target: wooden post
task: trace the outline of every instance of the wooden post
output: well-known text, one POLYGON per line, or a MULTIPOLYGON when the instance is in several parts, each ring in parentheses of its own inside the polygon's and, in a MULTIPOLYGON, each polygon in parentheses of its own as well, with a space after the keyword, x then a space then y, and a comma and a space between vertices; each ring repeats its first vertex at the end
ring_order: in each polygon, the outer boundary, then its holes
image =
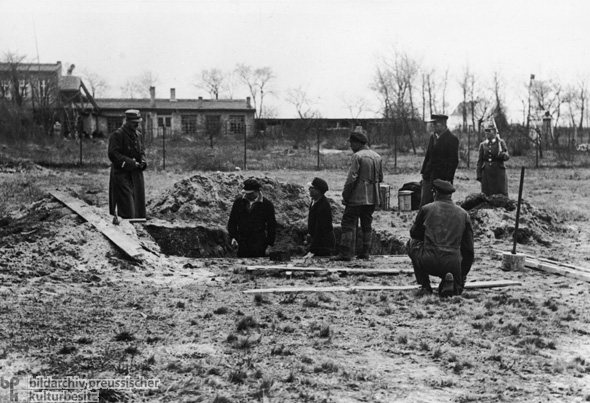
POLYGON ((320 168, 320 131, 318 127, 316 127, 317 139, 317 169, 319 172, 320 168))
POLYGON ((164 126, 162 127, 163 131, 163 170, 165 170, 165 163, 166 155, 165 157, 166 147, 165 135, 166 133, 166 126, 164 126))
POLYGON ((244 147, 243 164, 244 170, 247 170, 247 130, 245 130, 244 133, 244 147))
POLYGON ((519 192, 517 206, 516 219, 514 232, 513 237, 513 247, 512 254, 516 254, 517 237, 518 233, 519 224, 520 210, 522 198, 523 185, 524 181, 525 168, 524 165, 521 169, 520 183, 519 188, 519 192))

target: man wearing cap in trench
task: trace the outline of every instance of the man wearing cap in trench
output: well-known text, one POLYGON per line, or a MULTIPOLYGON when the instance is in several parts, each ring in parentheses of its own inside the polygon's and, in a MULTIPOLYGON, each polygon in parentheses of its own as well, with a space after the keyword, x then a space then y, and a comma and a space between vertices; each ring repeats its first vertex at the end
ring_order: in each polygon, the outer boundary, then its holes
POLYGON ((309 252, 316 256, 329 256, 333 254, 335 243, 335 237, 333 229, 331 206, 324 194, 329 190, 327 182, 320 178, 316 177, 308 185, 311 201, 308 218, 309 252))
POLYGON ((274 245, 276 236, 276 222, 274 205, 271 201, 264 197, 261 191, 261 185, 257 179, 249 178, 243 184, 242 194, 235 199, 231 210, 228 225, 228 232, 233 247, 238 246, 237 257, 249 258, 264 257, 267 255, 267 247, 274 245))
POLYGON ((334 260, 350 261, 354 255, 356 240, 356 232, 359 219, 360 221, 363 241, 361 251, 356 258, 369 259, 372 233, 372 217, 376 206, 380 204, 380 183, 384 181, 381 156, 367 146, 368 137, 359 125, 350 135, 348 140, 353 153, 350 164, 342 195, 345 208, 341 223, 342 234, 340 245, 340 251, 334 260))
POLYGON ((455 189, 450 182, 439 179, 434 179, 432 187, 434 202, 427 204, 420 209, 410 230, 411 239, 407 242, 407 250, 412 262, 417 283, 421 286, 418 295, 432 294, 429 276, 436 276, 442 279, 438 289, 440 297, 447 297, 461 294, 468 274, 471 268, 474 258, 474 247, 472 223, 467 212, 453 202, 451 196, 455 189))
POLYGON ((146 218, 144 178, 143 173, 147 166, 144 149, 138 128, 142 118, 139 110, 132 109, 125 111, 125 123, 109 137, 108 155, 111 165, 109 188, 109 206, 110 214, 124 218, 146 218))
POLYGON ((455 172, 458 166, 459 158, 459 141, 457 137, 453 135, 447 127, 448 116, 440 114, 432 114, 431 119, 426 121, 432 129, 433 133, 430 138, 421 170, 422 179, 421 184, 421 207, 433 201, 432 192, 432 182, 436 179, 441 179, 453 183, 455 172))

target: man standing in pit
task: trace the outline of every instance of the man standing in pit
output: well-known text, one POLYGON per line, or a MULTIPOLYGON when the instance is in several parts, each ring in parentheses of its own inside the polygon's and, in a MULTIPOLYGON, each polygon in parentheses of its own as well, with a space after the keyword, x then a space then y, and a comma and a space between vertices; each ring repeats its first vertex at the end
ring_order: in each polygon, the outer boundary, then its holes
POLYGON ((380 184, 383 180, 383 172, 381 156, 367 146, 368 137, 359 125, 349 136, 350 147, 353 152, 350 165, 342 194, 345 207, 341 223, 342 234, 340 252, 333 260, 350 261, 354 254, 358 221, 360 220, 363 241, 362 249, 356 258, 369 259, 372 234, 372 221, 375 207, 380 204, 380 184))
POLYGON ((309 252, 317 256, 332 256, 335 245, 335 238, 332 221, 332 213, 330 204, 325 194, 329 189, 326 181, 316 177, 308 185, 311 201, 308 218, 308 222, 309 252))
POLYGON ((459 141, 457 137, 453 135, 447 127, 448 116, 439 114, 432 114, 431 119, 425 122, 432 127, 433 134, 431 135, 421 170, 422 177, 421 186, 421 207, 433 201, 432 190, 432 183, 435 179, 439 179, 453 183, 455 172, 458 166, 459 141))
POLYGON ((451 183, 435 178, 433 185, 434 202, 427 204, 420 209, 410 230, 411 238, 407 245, 408 254, 411 259, 417 283, 421 286, 418 295, 432 294, 429 276, 436 276, 442 279, 438 290, 441 297, 447 297, 461 294, 474 259, 474 247, 472 223, 467 212, 453 203, 451 196, 455 189, 451 183))
POLYGON ((274 206, 271 201, 264 197, 261 191, 261 185, 255 178, 250 178, 244 181, 242 193, 234 202, 230 214, 228 225, 228 231, 232 246, 238 246, 237 256, 246 258, 265 257, 267 254, 267 246, 274 246, 276 235, 276 223, 274 206))

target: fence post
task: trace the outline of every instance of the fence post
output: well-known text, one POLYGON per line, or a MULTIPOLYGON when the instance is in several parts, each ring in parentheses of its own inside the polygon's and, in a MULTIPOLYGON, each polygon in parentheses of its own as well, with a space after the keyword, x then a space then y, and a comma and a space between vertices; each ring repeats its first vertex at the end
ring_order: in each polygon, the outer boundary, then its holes
POLYGON ((166 140, 165 142, 166 136, 166 126, 164 126, 162 127, 163 131, 163 165, 163 170, 165 170, 166 148, 166 140))
POLYGON ((247 170, 247 130, 248 129, 244 130, 244 151, 243 162, 244 170, 247 170))

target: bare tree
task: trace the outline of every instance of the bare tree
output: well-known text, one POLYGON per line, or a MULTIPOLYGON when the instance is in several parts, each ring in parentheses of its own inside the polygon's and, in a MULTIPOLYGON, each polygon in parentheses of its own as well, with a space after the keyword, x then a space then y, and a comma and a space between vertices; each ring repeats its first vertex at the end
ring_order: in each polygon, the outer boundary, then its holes
POLYGON ((562 85, 552 78, 547 80, 535 80, 531 87, 532 104, 534 106, 532 114, 534 115, 537 122, 541 121, 542 117, 548 113, 553 121, 553 130, 549 133, 545 133, 546 137, 544 140, 547 144, 549 140, 548 135, 556 146, 557 145, 559 134, 556 129, 557 129, 561 113, 562 99, 562 85))
POLYGON ((120 88, 123 97, 133 98, 137 97, 144 98, 149 98, 150 94, 150 87, 156 87, 159 82, 158 76, 151 72, 146 70, 139 75, 133 78, 127 80, 120 88))
POLYGON ((84 81, 89 84, 92 97, 101 97, 109 88, 107 81, 103 77, 96 73, 85 69, 81 71, 82 73, 84 81))
POLYGON ((22 90, 23 86, 24 76, 22 69, 18 68, 25 62, 26 56, 14 52, 6 51, 3 56, 3 62, 8 64, 7 72, 3 74, 7 82, 10 83, 8 87, 2 89, 3 97, 7 96, 9 94, 13 103, 20 107, 22 107, 24 100, 24 95, 22 90))
POLYGON ((209 93, 211 97, 217 100, 219 99, 220 92, 223 86, 225 79, 223 72, 220 69, 214 68, 207 70, 202 70, 201 72, 199 81, 194 85, 198 88, 203 89, 209 93))
POLYGON ((314 102, 310 97, 307 90, 301 86, 287 91, 286 101, 295 107, 297 114, 300 119, 293 127, 293 131, 290 135, 294 142, 294 147, 298 147, 303 144, 307 149, 311 148, 310 136, 314 128, 314 120, 320 117, 319 112, 314 107, 314 102))
POLYGON ((267 67, 257 68, 255 69, 250 66, 242 64, 238 64, 235 71, 243 84, 247 86, 250 93, 255 111, 255 117, 260 118, 264 117, 264 100, 266 96, 273 93, 271 86, 276 77, 271 68, 267 67))
POLYGON ((358 120, 361 115, 367 110, 367 101, 364 97, 349 99, 342 96, 342 101, 348 110, 350 114, 351 119, 354 121, 358 120))

